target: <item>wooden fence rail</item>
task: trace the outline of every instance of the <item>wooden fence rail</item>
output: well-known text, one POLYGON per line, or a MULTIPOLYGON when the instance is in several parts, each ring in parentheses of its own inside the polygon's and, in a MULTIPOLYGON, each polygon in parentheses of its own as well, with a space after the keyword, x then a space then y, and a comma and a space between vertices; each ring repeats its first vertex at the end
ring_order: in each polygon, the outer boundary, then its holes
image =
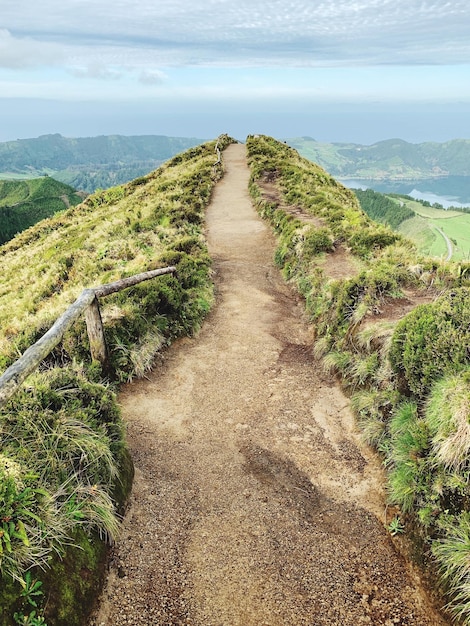
POLYGON ((94 288, 85 289, 77 299, 42 337, 33 345, 28 348, 21 357, 6 370, 0 378, 0 406, 6 403, 14 394, 22 383, 39 365, 61 341, 64 335, 81 314, 85 313, 88 334, 92 359, 100 361, 105 371, 108 367, 108 354, 101 317, 98 298, 114 293, 158 276, 166 274, 176 274, 176 267, 171 266, 142 273, 94 288))

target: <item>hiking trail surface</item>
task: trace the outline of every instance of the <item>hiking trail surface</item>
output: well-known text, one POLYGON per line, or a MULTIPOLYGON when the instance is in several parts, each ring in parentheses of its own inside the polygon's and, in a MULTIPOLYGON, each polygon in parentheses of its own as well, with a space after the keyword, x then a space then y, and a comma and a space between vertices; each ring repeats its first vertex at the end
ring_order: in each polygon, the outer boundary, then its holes
POLYGON ((386 625, 442 626, 446 624, 426 594, 416 573, 399 554, 383 524, 385 509, 383 478, 380 463, 359 440, 348 400, 333 379, 324 374, 312 354, 312 332, 303 315, 303 304, 284 281, 272 262, 275 243, 270 230, 255 213, 247 191, 249 174, 243 145, 231 145, 224 153, 226 174, 216 187, 207 214, 207 235, 214 266, 217 302, 197 336, 180 340, 171 347, 147 379, 127 385, 119 395, 137 473, 120 540, 113 550, 107 583, 90 626, 153 625, 236 626, 331 626, 386 625))

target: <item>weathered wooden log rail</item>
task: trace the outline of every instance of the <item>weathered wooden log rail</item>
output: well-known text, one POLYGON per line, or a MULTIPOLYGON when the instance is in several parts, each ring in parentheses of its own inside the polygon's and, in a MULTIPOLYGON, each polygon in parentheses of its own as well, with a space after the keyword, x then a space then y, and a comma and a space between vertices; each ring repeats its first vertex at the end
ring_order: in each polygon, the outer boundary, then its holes
POLYGON ((171 266, 145 272, 110 283, 93 288, 85 289, 77 299, 41 338, 26 350, 22 356, 6 370, 0 378, 0 407, 12 397, 23 382, 29 376, 60 342, 67 331, 84 312, 86 322, 92 360, 98 360, 106 371, 109 365, 109 358, 100 311, 98 298, 114 293, 161 275, 168 274, 176 274, 176 267, 171 266))

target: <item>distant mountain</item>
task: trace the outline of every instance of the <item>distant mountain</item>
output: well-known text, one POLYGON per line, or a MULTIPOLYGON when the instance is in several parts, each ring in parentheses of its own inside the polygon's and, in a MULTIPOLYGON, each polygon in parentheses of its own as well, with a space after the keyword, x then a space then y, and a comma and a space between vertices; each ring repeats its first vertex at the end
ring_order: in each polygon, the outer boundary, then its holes
POLYGON ((202 143, 204 139, 161 136, 157 135, 129 136, 115 135, 84 138, 66 138, 57 133, 33 138, 0 143, 0 178, 21 177, 27 176, 31 178, 47 174, 78 189, 91 192, 99 188, 104 188, 130 181, 155 169, 165 161, 177 154, 202 143))
POLYGON ((51 216, 59 211, 78 204, 84 199, 85 194, 77 193, 75 189, 48 176, 44 176, 38 179, 17 181, 13 180, 0 181, 0 244, 7 242, 17 234, 35 224, 41 220, 51 216))
MULTIPOLYGON (((202 143, 205 139, 154 135, 129 136, 115 135, 81 138, 66 138, 57 133, 33 138, 0 143, 0 178, 23 177, 31 178, 47 174, 77 189, 92 192, 99 188, 104 189, 133 180, 154 170, 173 156, 202 143)), ((400 181, 415 179, 433 179, 450 177, 470 177, 470 140, 458 139, 442 143, 429 142, 418 144, 412 144, 400 139, 391 139, 368 145, 349 143, 323 143, 307 136, 285 140, 289 145, 298 150, 301 155, 320 165, 332 175, 339 178, 400 181)))
POLYGON ((452 176, 470 176, 470 139, 457 139, 442 143, 429 142, 418 144, 412 144, 400 139, 392 139, 378 142, 368 146, 348 143, 320 143, 309 137, 286 139, 288 144, 297 150, 303 156, 319 164, 334 176, 346 178, 373 179, 373 180, 388 179, 398 180, 405 179, 419 179, 452 176))

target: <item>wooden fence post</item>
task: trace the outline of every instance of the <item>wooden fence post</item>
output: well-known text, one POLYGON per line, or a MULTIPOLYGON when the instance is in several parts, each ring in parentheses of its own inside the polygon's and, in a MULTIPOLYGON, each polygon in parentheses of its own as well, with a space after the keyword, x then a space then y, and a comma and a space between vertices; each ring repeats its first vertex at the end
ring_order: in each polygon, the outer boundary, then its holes
POLYGON ((85 317, 89 341, 92 360, 98 361, 105 372, 109 370, 109 356, 104 333, 98 298, 95 295, 95 297, 85 312, 85 317))
POLYGON ((4 405, 14 394, 23 382, 41 363, 61 341, 65 333, 81 314, 85 313, 85 315, 92 359, 100 362, 105 373, 110 374, 110 363, 99 306, 98 298, 112 294, 160 275, 169 274, 176 274, 176 267, 171 266, 145 272, 94 288, 85 289, 77 299, 41 338, 26 350, 23 355, 0 375, 0 406, 4 405))
POLYGON ((85 289, 79 297, 41 338, 34 344, 27 349, 24 354, 7 369, 0 377, 0 406, 6 403, 9 398, 13 395, 24 380, 29 376, 60 342, 65 333, 82 313, 83 313, 96 296, 93 289, 85 289))

